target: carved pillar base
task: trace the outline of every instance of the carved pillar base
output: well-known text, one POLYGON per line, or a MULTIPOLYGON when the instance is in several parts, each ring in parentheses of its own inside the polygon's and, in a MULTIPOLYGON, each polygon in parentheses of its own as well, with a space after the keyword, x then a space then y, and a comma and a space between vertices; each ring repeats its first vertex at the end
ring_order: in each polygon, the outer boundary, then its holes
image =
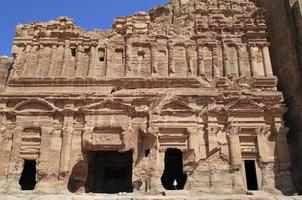
POLYGON ((162 174, 161 171, 155 171, 154 174, 152 174, 150 181, 150 189, 151 187, 150 192, 152 194, 159 194, 163 192, 165 190, 163 186, 162 187, 161 178, 162 174))
POLYGON ((154 169, 151 165, 150 168, 151 168, 150 171, 152 171, 150 181, 150 193, 154 194, 158 194, 164 191, 165 190, 163 186, 161 181, 161 177, 163 173, 164 169, 164 166, 161 164, 164 163, 164 154, 162 157, 161 153, 157 152, 156 155, 156 169, 154 169))
POLYGON ((187 177, 187 181, 184 189, 187 190, 194 192, 203 192, 208 193, 210 190, 210 172, 206 171, 202 171, 196 170, 194 173, 187 177))
POLYGON ((20 193, 21 189, 21 186, 19 184, 20 175, 18 174, 12 174, 14 175, 10 175, 7 180, 7 185, 5 189, 7 192, 8 193, 13 194, 20 193))
POLYGON ((261 170, 262 174, 262 187, 260 188, 258 188, 267 192, 276 194, 281 194, 281 192, 276 189, 275 186, 276 185, 275 178, 275 164, 273 163, 264 163, 266 164, 262 164, 261 170))
POLYGON ((0 176, 0 193, 4 193, 7 192, 7 184, 8 186, 7 177, 5 176, 0 176))
POLYGON ((240 172, 239 168, 238 170, 234 170, 231 172, 232 176, 233 188, 233 192, 236 193, 241 194, 239 193, 244 193, 246 192, 246 188, 244 187, 244 183, 242 175, 240 172))

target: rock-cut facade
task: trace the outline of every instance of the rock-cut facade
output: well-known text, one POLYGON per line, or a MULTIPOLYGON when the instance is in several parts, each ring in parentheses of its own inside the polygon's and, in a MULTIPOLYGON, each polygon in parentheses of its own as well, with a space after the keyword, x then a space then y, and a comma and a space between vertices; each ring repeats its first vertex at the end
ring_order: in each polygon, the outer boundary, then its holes
POLYGON ((131 16, 116 18, 111 29, 87 31, 77 26, 72 19, 61 17, 54 21, 17 25, 13 49, 14 60, 0 98, 1 137, 0 144, 1 165, 0 172, 0 190, 15 193, 25 190, 61 192, 67 190, 78 193, 104 193, 137 192, 142 194, 159 193, 165 190, 186 190, 193 193, 242 193, 248 190, 258 190, 287 193, 293 190, 286 136, 288 131, 284 124, 282 116, 286 111, 282 94, 277 89, 277 79, 272 70, 264 11, 249 0, 171 0, 168 4, 152 9, 149 13, 139 12, 131 16))

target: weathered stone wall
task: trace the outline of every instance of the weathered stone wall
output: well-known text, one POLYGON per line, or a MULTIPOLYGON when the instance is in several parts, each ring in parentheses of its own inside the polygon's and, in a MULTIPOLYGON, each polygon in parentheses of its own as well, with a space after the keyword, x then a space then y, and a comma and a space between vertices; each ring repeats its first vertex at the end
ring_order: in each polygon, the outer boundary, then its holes
POLYGON ((6 82, 8 74, 8 71, 11 66, 13 62, 13 59, 9 57, 5 56, 0 56, 0 91, 3 91, 4 90, 4 86, 6 82))
MULTIPOLYGON (((138 12, 132 16, 116 18, 112 29, 89 32, 77 26, 71 18, 63 17, 52 21, 18 25, 13 48, 14 60, 5 90, 0 96, 2 136, 3 144, 0 153, 4 155, 5 163, 0 175, 7 181, 2 183, 4 191, 20 193, 18 181, 23 175, 23 165, 28 160, 35 160, 37 179, 36 192, 48 192, 50 188, 54 192, 68 191, 81 193, 95 191, 95 180, 99 181, 97 174, 101 173, 104 180, 117 181, 96 170, 98 161, 95 152, 115 151, 120 152, 131 152, 131 174, 127 175, 135 193, 160 193, 168 187, 172 188, 172 182, 180 177, 170 176, 165 180, 166 166, 165 161, 167 152, 172 149, 179 153, 181 181, 184 176, 188 179, 184 187, 192 193, 242 193, 250 187, 245 168, 246 161, 252 162, 258 189, 276 193, 293 193, 286 138, 287 130, 284 126, 282 116, 286 110, 283 104, 282 93, 276 90, 277 78, 273 75, 267 39, 264 11, 249 0, 203 0, 173 0, 169 4, 152 9, 149 13, 138 12), (163 180, 170 182, 166 187, 163 180)), ((121 164, 121 160, 113 161, 111 157, 108 162, 115 162, 110 167, 121 164)))
POLYGON ((291 167, 295 184, 300 193, 302 190, 302 176, 301 172, 302 168, 302 109, 301 105, 302 99, 302 61, 302 53, 301 49, 302 41, 302 28, 301 5, 300 1, 294 0, 275 0, 273 1, 262 0, 257 1, 259 6, 265 8, 266 12, 266 20, 268 25, 269 41, 271 45, 270 50, 274 73, 279 79, 279 87, 283 92, 285 99, 285 101, 289 109, 285 116, 286 123, 290 128, 290 132, 288 136, 288 141, 290 148, 292 164, 291 167))

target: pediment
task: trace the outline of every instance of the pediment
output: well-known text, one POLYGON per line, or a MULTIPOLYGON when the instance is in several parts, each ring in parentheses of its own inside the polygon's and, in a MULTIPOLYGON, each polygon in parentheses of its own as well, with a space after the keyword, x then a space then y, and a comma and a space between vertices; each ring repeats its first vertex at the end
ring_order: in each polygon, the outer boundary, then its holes
POLYGON ((252 100, 248 99, 243 99, 245 100, 236 100, 230 103, 225 106, 226 110, 241 111, 239 110, 248 111, 263 111, 264 107, 263 109, 264 106, 252 100))
POLYGON ((31 100, 26 100, 21 102, 16 105, 14 109, 15 111, 24 112, 45 112, 54 111, 55 109, 55 107, 48 102, 44 100, 40 99, 29 99, 31 100))
POLYGON ((159 114, 162 115, 180 115, 183 117, 188 117, 198 113, 198 110, 195 108, 189 105, 185 102, 178 98, 172 98, 168 100, 167 99, 163 99, 157 106, 153 111, 153 113, 159 114))
POLYGON ((205 161, 210 163, 214 163, 218 164, 219 163, 224 164, 228 164, 229 162, 230 161, 228 156, 222 153, 220 148, 216 148, 211 151, 210 151, 208 156, 205 161))
POLYGON ((224 170, 229 169, 230 160, 228 156, 222 153, 220 148, 216 148, 209 152, 209 153, 206 159, 203 159, 198 162, 196 166, 196 170, 199 171, 210 171, 214 169, 219 169, 224 170))
POLYGON ((119 102, 112 100, 103 100, 105 101, 98 102, 94 104, 88 105, 81 108, 81 110, 92 111, 109 111, 107 112, 114 111, 119 111, 134 112, 135 110, 135 108, 129 105, 119 102))
POLYGON ((162 110, 175 110, 173 111, 182 110, 193 110, 188 104, 180 100, 173 100, 163 105, 162 110))

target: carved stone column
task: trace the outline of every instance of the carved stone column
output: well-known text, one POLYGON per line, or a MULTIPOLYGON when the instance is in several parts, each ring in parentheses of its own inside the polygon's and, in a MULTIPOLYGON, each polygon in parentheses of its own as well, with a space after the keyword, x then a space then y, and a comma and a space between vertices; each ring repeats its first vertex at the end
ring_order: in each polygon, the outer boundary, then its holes
POLYGON ((151 43, 150 49, 151 47, 150 55, 151 53, 150 58, 151 59, 150 61, 151 65, 150 63, 151 67, 151 75, 156 75, 157 73, 157 60, 156 56, 157 50, 156 46, 157 47, 155 43, 151 43))
POLYGON ((256 131, 257 135, 257 139, 258 147, 259 154, 261 161, 266 163, 270 161, 269 159, 269 155, 268 155, 265 135, 269 130, 270 128, 270 126, 265 126, 267 127, 259 127, 256 131))
POLYGON ((213 77, 220 76, 220 73, 217 63, 218 56, 217 53, 218 55, 217 50, 217 46, 215 45, 213 45, 212 52, 213 67, 212 65, 213 73, 213 77))
POLYGON ((66 44, 64 51, 63 63, 62 65, 61 76, 63 77, 67 77, 68 75, 68 69, 69 61, 71 57, 71 51, 69 47, 69 44, 66 44))
POLYGON ((265 74, 267 77, 273 76, 273 73, 271 61, 269 51, 268 44, 265 44, 262 48, 262 54, 264 62, 264 66, 265 74))
POLYGON ((189 134, 189 141, 188 150, 193 150, 197 148, 198 148, 198 141, 196 141, 197 137, 196 138, 197 134, 197 128, 187 128, 187 130, 189 134))
POLYGON ((241 48, 242 45, 238 44, 235 45, 236 49, 237 65, 237 69, 238 77, 242 76, 243 73, 241 72, 243 71, 242 68, 243 67, 241 63, 242 56, 241 55, 241 50, 242 46, 241 48))
POLYGON ((48 77, 54 77, 55 73, 55 68, 58 66, 55 66, 55 60, 57 59, 56 57, 57 47, 58 46, 54 45, 52 47, 50 59, 50 63, 49 68, 47 74, 48 77))
POLYGON ((195 151, 196 161, 207 158, 206 157, 206 146, 204 137, 205 131, 204 132, 204 127, 205 126, 201 125, 196 128, 192 129, 188 129, 188 130, 190 134, 189 145, 189 149, 193 149, 195 151))
POLYGON ((150 162, 154 162, 152 163, 150 163, 151 181, 150 179, 150 189, 152 193, 158 193, 164 191, 164 189, 161 183, 161 177, 163 173, 164 169, 164 155, 162 151, 160 151, 160 146, 158 138, 159 132, 159 128, 157 127, 152 127, 148 129, 148 131, 149 133, 157 137, 155 145, 151 148, 150 155, 150 162))
POLYGON ((193 49, 193 48, 192 44, 188 44, 187 46, 186 44, 186 52, 187 68, 187 76, 192 76, 193 74, 193 55, 194 53, 192 49, 193 49))
POLYGON ((52 54, 52 46, 48 45, 44 45, 42 43, 39 48, 39 53, 37 61, 37 64, 35 72, 35 76, 37 77, 44 78, 47 76, 48 76, 48 72, 50 67, 52 54))
POLYGON ((55 56, 54 69, 52 73, 51 71, 52 76, 54 77, 58 77, 62 76, 62 70, 64 62, 65 50, 65 49, 64 45, 59 45, 56 50, 55 56))
POLYGON ((59 171, 59 178, 64 179, 62 178, 67 178, 67 176, 69 172, 70 165, 71 147, 72 143, 73 125, 73 117, 74 113, 71 111, 66 111, 64 114, 64 120, 62 132, 62 140, 61 157, 59 171))
POLYGON ((1 124, 0 137, 0 144, 2 148, 0 150, 1 167, 0 170, 0 193, 2 192, 6 192, 8 174, 9 170, 9 165, 10 161, 11 151, 13 144, 13 140, 12 142, 14 131, 14 129, 10 127, 4 118, 5 113, 1 113, 0 116, 2 123, 0 123, 1 124))
POLYGON ((230 154, 231 164, 233 168, 240 168, 241 166, 242 160, 241 151, 241 147, 239 137, 240 128, 238 127, 232 127, 227 130, 229 140, 229 144, 230 154))
POLYGON ((174 55, 174 44, 171 42, 169 42, 168 45, 168 74, 171 75, 175 74, 175 70, 174 55))
POLYGON ((26 77, 28 73, 28 70, 30 69, 28 69, 30 53, 32 48, 30 45, 27 45, 25 49, 24 58, 25 56, 25 63, 22 70, 22 73, 21 73, 23 77, 26 77))
POLYGON ((75 76, 76 78, 80 78, 83 77, 82 68, 84 68, 83 64, 82 66, 83 62, 82 62, 84 55, 83 57, 84 52, 83 54, 84 51, 83 46, 79 45, 78 47, 77 45, 77 51, 75 59, 75 76))
POLYGON ((50 136, 53 130, 54 129, 50 126, 48 127, 41 127, 41 138, 39 162, 38 163, 37 170, 38 182, 36 186, 36 190, 37 188, 41 192, 44 188, 46 192, 47 191, 48 185, 47 183, 50 179, 50 177, 45 175, 48 175, 50 163, 52 162, 52 159, 49 154, 50 152, 50 136))
POLYGON ((93 46, 91 48, 91 53, 89 58, 90 60, 88 68, 88 77, 91 78, 95 78, 96 76, 95 70, 96 64, 98 58, 97 57, 97 48, 93 46))
POLYGON ((244 181, 243 176, 241 172, 242 163, 241 148, 240 140, 239 139, 240 127, 231 127, 233 126, 229 127, 228 126, 227 133, 229 143, 229 147, 231 164, 231 172, 232 176, 233 188, 234 192, 243 192, 247 189, 244 186, 244 181))
POLYGON ((27 77, 34 77, 35 73, 35 67, 37 66, 38 50, 39 47, 37 46, 31 46, 33 47, 28 46, 27 49, 29 51, 26 56, 27 57, 26 61, 26 65, 24 71, 24 76, 27 77))
POLYGON ((18 47, 14 46, 13 48, 13 52, 15 59, 14 64, 12 70, 12 77, 19 77, 24 69, 24 65, 26 60, 25 51, 25 47, 18 47))
POLYGON ((208 143, 209 151, 210 153, 213 149, 217 148, 218 144, 217 143, 217 134, 220 130, 222 128, 215 126, 210 126, 208 127, 207 128, 208 143))
POLYGON ((126 77, 131 76, 131 70, 132 72, 131 65, 131 59, 132 51, 131 53, 132 45, 129 40, 129 38, 126 42, 125 47, 125 60, 124 75, 126 77))
POLYGON ((249 48, 250 54, 250 58, 251 68, 252 76, 254 77, 258 75, 259 75, 257 71, 257 55, 258 47, 254 46, 250 46, 249 48))
POLYGON ((43 45, 38 45, 40 46, 34 46, 32 49, 30 59, 29 71, 28 76, 31 77, 36 77, 36 71, 37 71, 39 56, 40 58, 44 47, 43 45))
POLYGON ((203 48, 202 46, 198 46, 198 75, 201 76, 205 76, 205 66, 203 52, 203 48))
POLYGON ((239 72, 239 76, 251 77, 251 71, 248 52, 246 45, 242 44, 238 44, 237 54, 238 58, 238 64, 239 72))
MULTIPOLYGON (((42 127, 41 130, 41 145, 44 149, 46 146, 46 150, 50 147, 50 136, 53 130, 53 128, 49 126, 50 127, 42 127)), ((45 151, 40 153, 40 162, 49 162, 49 158, 48 155, 49 151, 48 151, 45 151)))
POLYGON ((231 71, 230 73, 229 58, 228 51, 228 47, 224 42, 223 45, 223 49, 222 47, 223 53, 223 61, 224 71, 224 75, 226 76, 230 75, 231 71))
POLYGON ((22 141, 22 133, 24 128, 19 126, 16 126, 14 130, 13 139, 12 149, 10 158, 8 174, 7 179, 8 177, 8 186, 9 192, 15 192, 19 191, 21 187, 20 187, 19 183, 18 183, 21 176, 22 171, 24 162, 19 156, 20 149, 22 141))

